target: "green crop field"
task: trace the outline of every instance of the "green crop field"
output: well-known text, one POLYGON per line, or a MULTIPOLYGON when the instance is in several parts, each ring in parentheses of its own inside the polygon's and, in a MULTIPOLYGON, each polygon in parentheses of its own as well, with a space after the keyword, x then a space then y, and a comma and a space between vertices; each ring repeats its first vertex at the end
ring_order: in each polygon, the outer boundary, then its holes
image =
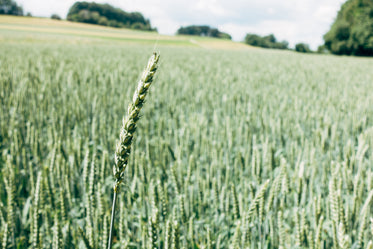
POLYGON ((159 68, 142 111, 117 204, 113 242, 113 248, 229 248, 274 249, 301 248, 322 249, 373 248, 373 59, 309 54, 251 48, 239 43, 203 38, 160 36, 154 33, 138 32, 32 18, 0 17, 0 248, 107 248, 114 180, 113 175, 114 156, 122 122, 142 71, 154 49, 161 55, 159 68))

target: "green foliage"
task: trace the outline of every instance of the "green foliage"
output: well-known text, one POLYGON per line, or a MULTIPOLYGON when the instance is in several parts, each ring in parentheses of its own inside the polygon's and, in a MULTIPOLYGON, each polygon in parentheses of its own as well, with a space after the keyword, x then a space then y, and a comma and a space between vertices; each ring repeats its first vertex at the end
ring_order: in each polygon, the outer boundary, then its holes
POLYGON ((299 43, 295 45, 295 51, 305 53, 310 53, 312 52, 311 49, 310 49, 308 44, 303 43, 299 43))
POLYGON ((81 22, 101 25, 122 28, 128 28, 153 31, 157 29, 152 28, 149 20, 144 18, 142 14, 138 12, 126 12, 118 8, 116 8, 108 4, 101 4, 93 2, 75 2, 70 8, 67 16, 67 20, 77 22, 81 22))
POLYGON ((13 15, 22 16, 23 14, 23 9, 20 5, 19 7, 16 2, 12 0, 0 0, 0 15, 13 15))
POLYGON ((266 48, 281 49, 288 49, 288 42, 286 41, 277 42, 277 40, 273 34, 268 35, 263 37, 255 34, 247 34, 244 40, 245 43, 254 46, 266 48))
POLYGON ((330 30, 324 36, 325 44, 326 48, 334 54, 343 55, 373 56, 373 2, 370 0, 349 0, 343 4, 338 14, 336 19, 332 25, 330 30))
POLYGON ((51 19, 60 20, 61 20, 61 17, 57 14, 52 14, 51 17, 51 19))
POLYGON ((180 35, 191 35, 208 37, 212 37, 226 39, 230 40, 232 39, 230 35, 226 33, 220 31, 216 28, 214 28, 204 25, 200 26, 194 25, 190 25, 192 26, 181 27, 177 30, 177 34, 180 35))
POLYGON ((317 53, 322 54, 326 54, 330 52, 326 49, 325 45, 320 45, 319 47, 318 45, 317 53))
MULTIPOLYGON (((212 50, 196 48, 160 46, 162 60, 156 80, 151 88, 141 115, 118 199, 118 206, 114 232, 113 248, 228 248, 295 248, 296 243, 305 248, 334 248, 340 245, 350 248, 371 248, 373 227, 372 180, 373 112, 371 102, 371 90, 373 61, 359 58, 323 56, 254 49, 238 51, 212 50)), ((130 103, 138 80, 153 46, 111 42, 77 44, 73 43, 11 42, 2 41, 0 76, 0 242, 8 248, 104 248, 107 243, 113 181, 114 150, 122 123, 123 107, 130 103)))

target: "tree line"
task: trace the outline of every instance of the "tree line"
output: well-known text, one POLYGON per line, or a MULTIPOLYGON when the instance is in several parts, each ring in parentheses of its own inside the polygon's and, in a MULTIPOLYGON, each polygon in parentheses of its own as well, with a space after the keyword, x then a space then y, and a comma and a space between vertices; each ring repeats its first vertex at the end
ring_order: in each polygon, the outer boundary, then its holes
POLYGON ((278 42, 275 36, 272 34, 265 36, 260 36, 256 34, 247 34, 245 37, 244 42, 250 45, 260 47, 266 48, 281 49, 288 49, 289 42, 285 41, 278 42))
POLYGON ((191 35, 209 37, 213 37, 218 38, 227 39, 231 40, 232 38, 230 34, 219 31, 217 28, 213 28, 206 25, 199 25, 201 26, 195 25, 190 25, 192 26, 181 27, 177 30, 177 34, 180 35, 191 35))
POLYGON ((93 2, 75 2, 71 7, 67 15, 67 20, 76 22, 80 22, 122 28, 130 28, 134 29, 147 30, 151 31, 156 29, 151 26, 149 19, 145 19, 141 13, 137 12, 126 12, 119 8, 116 8, 108 4, 100 4, 93 2))
MULTIPOLYGON (((329 30, 323 37, 325 42, 319 47, 317 52, 322 53, 326 52, 341 55, 373 56, 373 0, 347 0, 341 7, 334 22, 329 30)), ((77 22, 81 22, 121 28, 129 28, 143 30, 157 30, 151 26, 151 22, 138 12, 127 12, 119 8, 114 7, 108 4, 100 4, 93 2, 76 2, 70 8, 67 16, 67 20, 77 22)), ((276 37, 272 34, 262 36, 255 34, 248 33, 244 39, 244 43, 254 46, 275 49, 289 49, 289 43, 286 41, 277 41, 276 37)), ((182 35, 191 35, 212 37, 232 40, 231 35, 209 26, 205 25, 190 25, 192 26, 181 27, 177 30, 177 34, 182 35)), ((23 15, 23 9, 13 0, 0 0, 0 14, 11 15, 23 15)), ((308 53, 312 52, 307 43, 297 43, 294 49, 295 51, 308 53)), ((58 15, 52 14, 51 19, 61 19, 58 15)), ((32 16, 29 12, 27 15, 32 16)))
POLYGON ((23 9, 20 5, 19 7, 16 2, 12 0, 0 0, 0 14, 7 15, 12 15, 23 16, 23 9))
MULTIPOLYGON (((277 41, 276 37, 272 34, 261 36, 259 35, 250 33, 245 36, 244 42, 249 45, 258 47, 274 49, 290 49, 289 47, 289 43, 285 40, 281 41, 277 41)), ((294 50, 297 52, 307 53, 311 53, 312 51, 307 43, 297 43, 295 46, 294 50)))
MULTIPOLYGON (((315 52, 322 53, 330 53, 340 55, 373 56, 373 0, 347 0, 341 7, 334 22, 331 26, 330 30, 324 35, 324 44, 320 45, 315 52)), ((252 46, 275 49, 289 49, 287 41, 277 41, 276 37, 272 34, 262 36, 255 34, 248 33, 244 38, 244 42, 252 46)), ((215 31, 214 35, 211 35, 207 26, 190 26, 188 27, 182 27, 178 30, 177 34, 184 34, 205 36, 220 37, 215 33, 219 30, 215 31), (203 29, 199 27, 206 27, 203 29)), ((313 52, 307 43, 299 43, 295 45, 294 50, 298 52, 309 53, 313 52)))

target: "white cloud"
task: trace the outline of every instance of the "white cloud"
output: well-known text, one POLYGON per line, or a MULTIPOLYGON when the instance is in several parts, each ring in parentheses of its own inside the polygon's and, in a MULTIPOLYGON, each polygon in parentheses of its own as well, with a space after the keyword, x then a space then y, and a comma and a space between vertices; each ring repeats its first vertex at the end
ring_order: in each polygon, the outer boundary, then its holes
POLYGON ((70 6, 72 6, 75 1, 76 0, 66 0, 62 1, 54 0, 16 0, 17 3, 23 7, 25 13, 26 12, 31 12, 33 16, 37 16, 48 17, 55 13, 61 15, 59 16, 65 17, 67 13, 70 6))
POLYGON ((194 8, 198 11, 202 12, 206 14, 207 13, 211 14, 215 16, 221 17, 225 17, 231 15, 229 9, 227 9, 223 8, 217 0, 201 0, 197 1, 196 5, 192 6, 194 8))
MULTIPOLYGON (((153 26, 157 27, 159 32, 163 34, 174 34, 181 25, 204 24, 217 27, 223 31, 231 34, 234 40, 242 40, 247 33, 255 33, 263 35, 273 33, 278 40, 287 40, 292 45, 299 42, 305 42, 310 44, 314 50, 322 43, 322 36, 328 29, 336 16, 340 6, 345 0, 288 0, 284 1, 272 0, 180 0, 176 1, 172 0, 96 0, 96 2, 104 3, 108 3, 121 8, 127 11, 138 11, 144 14, 145 17, 150 19, 153 26)), ((30 12, 36 16, 50 16, 53 12, 65 17, 69 8, 75 1, 71 0, 18 0, 16 1, 24 7, 25 12, 30 12)))
POLYGON ((176 33, 176 31, 180 26, 180 24, 171 19, 167 18, 155 18, 151 20, 152 25, 156 27, 157 27, 159 33, 164 34, 172 35, 176 33))

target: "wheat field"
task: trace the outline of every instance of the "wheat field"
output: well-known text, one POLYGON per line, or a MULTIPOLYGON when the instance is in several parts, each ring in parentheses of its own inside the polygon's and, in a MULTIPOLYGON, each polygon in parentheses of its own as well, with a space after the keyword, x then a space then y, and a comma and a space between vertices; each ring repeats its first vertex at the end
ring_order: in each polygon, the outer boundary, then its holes
MULTIPOLYGON (((372 59, 300 54, 257 49, 233 50, 206 49, 201 47, 160 45, 155 48, 162 54, 158 71, 142 111, 118 200, 112 248, 267 248, 305 248, 320 249, 373 248, 373 126, 372 59)), ((124 117, 141 73, 154 49, 154 44, 140 44, 113 41, 85 43, 58 43, 29 40, 29 33, 17 33, 17 37, 0 40, 0 239, 2 248, 107 248, 114 179, 113 175, 114 155, 124 117)))

